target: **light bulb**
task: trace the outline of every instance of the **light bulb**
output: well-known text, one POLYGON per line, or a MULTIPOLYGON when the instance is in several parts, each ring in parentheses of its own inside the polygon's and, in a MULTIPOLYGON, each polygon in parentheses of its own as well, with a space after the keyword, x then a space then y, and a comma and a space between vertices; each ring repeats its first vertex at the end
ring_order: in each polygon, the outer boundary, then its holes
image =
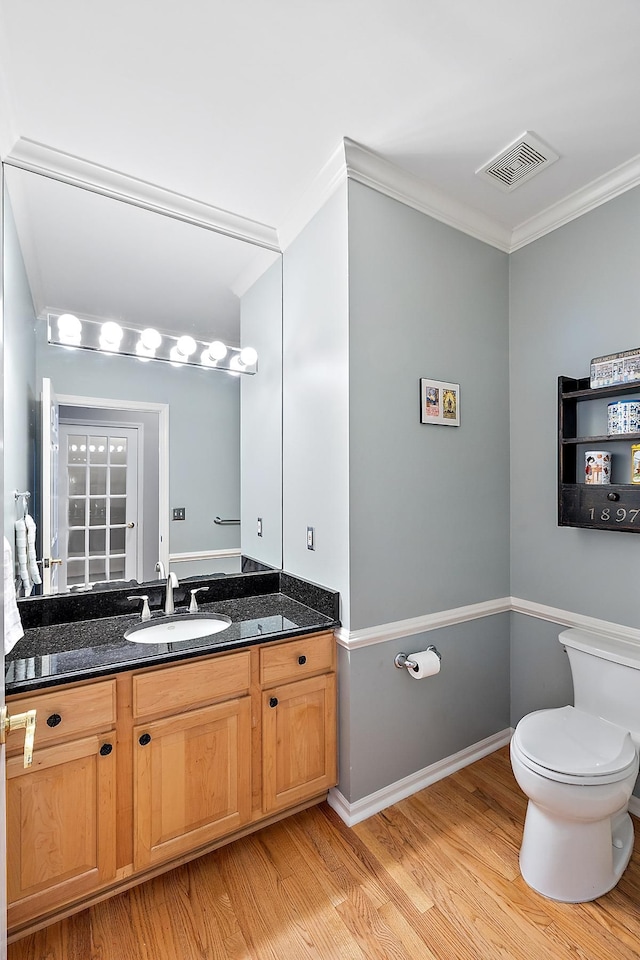
POLYGON ((81 341, 81 334, 82 326, 81 322, 75 315, 69 314, 64 314, 59 316, 57 322, 59 338, 63 343, 73 345, 79 345, 81 341))
POLYGON ((177 344, 171 348, 169 356, 173 366, 178 366, 184 363, 188 359, 178 349, 177 344))
POLYGON ((136 344, 136 354, 141 361, 142 362, 148 362, 150 359, 155 357, 155 349, 151 349, 143 344, 142 335, 136 344))
POLYGON ((184 335, 177 340, 176 347, 179 353, 186 358, 193 354, 197 348, 196 341, 190 336, 184 335))
POLYGON ((240 352, 240 361, 245 366, 252 366, 256 364, 258 357, 257 351, 252 347, 249 346, 244 348, 240 352))
POLYGON ((227 353, 227 348, 225 344, 218 340, 217 340, 210 343, 206 351, 210 359, 214 362, 224 359, 227 353))
POLYGON ((153 352, 159 347, 162 341, 162 338, 159 332, 153 328, 145 328, 140 335, 140 342, 146 350, 153 352))
POLYGON ((101 325, 100 348, 106 351, 118 351, 123 335, 123 330, 121 326, 114 321, 107 321, 101 325))

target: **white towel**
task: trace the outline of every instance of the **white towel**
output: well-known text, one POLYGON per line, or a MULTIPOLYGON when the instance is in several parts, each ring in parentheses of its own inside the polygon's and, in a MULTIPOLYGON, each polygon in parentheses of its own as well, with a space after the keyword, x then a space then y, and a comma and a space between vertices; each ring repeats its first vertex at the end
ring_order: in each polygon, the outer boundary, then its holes
POLYGON ((15 530, 16 558, 18 563, 19 573, 25 596, 29 596, 32 589, 32 582, 29 575, 27 557, 27 532, 26 523, 24 518, 20 518, 15 521, 15 530))
POLYGON ((24 518, 26 528, 27 540, 27 566, 29 575, 34 584, 41 584, 42 582, 39 572, 36 557, 36 524, 32 517, 27 513, 24 518))
POLYGON ((15 645, 24 635, 16 600, 14 580, 14 567, 11 547, 6 537, 4 537, 4 576, 3 580, 4 586, 4 647, 5 655, 9 653, 15 645))

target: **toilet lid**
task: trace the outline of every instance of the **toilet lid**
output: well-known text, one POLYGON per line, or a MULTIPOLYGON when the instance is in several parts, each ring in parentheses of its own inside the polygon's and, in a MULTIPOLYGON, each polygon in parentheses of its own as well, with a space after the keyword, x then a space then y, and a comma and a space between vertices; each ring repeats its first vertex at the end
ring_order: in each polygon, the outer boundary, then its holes
POLYGON ((550 771, 577 777, 606 777, 629 768, 636 761, 636 751, 629 732, 617 725, 569 706, 561 708, 537 711, 523 718, 517 725, 515 736, 519 747, 523 754, 538 765, 550 771))

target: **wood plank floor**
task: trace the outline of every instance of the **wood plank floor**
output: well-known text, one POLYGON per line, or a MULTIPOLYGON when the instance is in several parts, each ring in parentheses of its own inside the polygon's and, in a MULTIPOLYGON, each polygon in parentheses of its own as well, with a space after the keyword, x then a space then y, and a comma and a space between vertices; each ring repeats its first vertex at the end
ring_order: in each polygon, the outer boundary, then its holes
POLYGON ((630 866, 616 889, 597 901, 578 905, 557 904, 528 889, 518 873, 518 854, 526 803, 512 777, 507 747, 350 829, 324 804, 301 813, 8 946, 8 960, 309 960, 359 960, 363 958, 441 960, 600 960, 640 958, 640 834, 630 866))

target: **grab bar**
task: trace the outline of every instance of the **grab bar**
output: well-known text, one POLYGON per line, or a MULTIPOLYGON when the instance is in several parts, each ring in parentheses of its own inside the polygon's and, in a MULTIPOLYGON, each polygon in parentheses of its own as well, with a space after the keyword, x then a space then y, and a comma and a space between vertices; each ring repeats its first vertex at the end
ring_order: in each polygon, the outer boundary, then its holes
POLYGON ((217 515, 214 520, 214 523, 218 525, 239 525, 241 521, 238 519, 222 519, 217 515))

